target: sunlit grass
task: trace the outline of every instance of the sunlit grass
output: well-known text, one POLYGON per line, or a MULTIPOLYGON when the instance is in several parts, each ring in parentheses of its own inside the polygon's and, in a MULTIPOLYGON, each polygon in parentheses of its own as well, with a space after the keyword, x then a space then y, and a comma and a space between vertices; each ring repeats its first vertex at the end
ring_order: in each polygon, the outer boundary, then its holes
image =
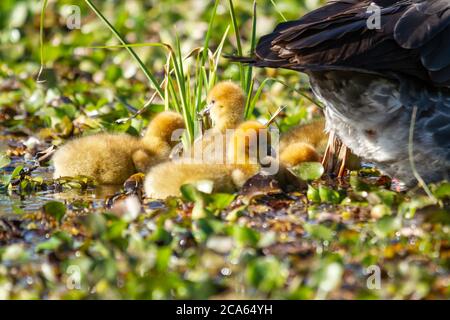
MULTIPOLYGON (((187 132, 186 143, 192 143, 200 129, 199 127, 198 114, 204 106, 207 93, 214 85, 219 78, 217 73, 224 46, 231 26, 234 32, 238 55, 244 56, 239 24, 233 1, 227 0, 230 14, 230 24, 226 29, 218 46, 215 51, 211 51, 209 45, 215 26, 215 20, 220 0, 216 0, 212 9, 203 47, 193 48, 190 54, 185 58, 182 53, 180 40, 177 34, 174 38, 174 44, 156 43, 127 43, 124 38, 114 26, 102 13, 91 0, 85 0, 86 4, 109 29, 120 44, 111 46, 94 46, 90 48, 99 49, 112 49, 125 48, 147 78, 159 97, 164 101, 165 108, 175 110, 183 115, 186 124, 187 132), (160 83, 152 72, 144 63, 133 49, 146 46, 160 47, 165 49, 167 53, 167 61, 165 69, 165 77, 160 83)), ((259 87, 254 96, 255 82, 253 75, 253 70, 252 66, 239 65, 239 81, 247 96, 245 112, 246 119, 251 117, 257 100, 264 86, 259 87)), ((257 6, 254 0, 253 11, 252 28, 250 38, 250 52, 253 52, 256 46, 256 33, 257 17, 256 12, 257 6)), ((45 45, 42 31, 47 0, 42 4, 41 21, 41 40, 40 44, 42 69, 44 66, 44 59, 45 45)), ((148 107, 156 97, 155 93, 142 109, 148 107)))
MULTIPOLYGON (((222 58, 224 47, 227 42, 236 43, 235 54, 239 56, 251 55, 255 50, 257 42, 257 2, 253 1, 251 16, 251 29, 246 37, 242 37, 241 31, 243 22, 239 21, 233 0, 215 0, 210 15, 203 45, 201 47, 193 48, 187 56, 183 56, 180 40, 174 29, 172 43, 128 43, 112 23, 91 0, 84 0, 88 6, 111 32, 114 37, 119 43, 118 45, 91 46, 90 48, 107 50, 118 49, 125 49, 130 55, 155 91, 146 104, 139 108, 138 112, 125 119, 120 119, 120 122, 129 121, 146 111, 154 102, 156 98, 162 99, 165 109, 174 110, 182 114, 185 120, 187 130, 184 142, 190 145, 200 132, 202 123, 198 117, 199 112, 204 108, 207 93, 221 77, 218 75, 219 65, 222 58), (141 59, 134 49, 142 47, 158 47, 165 51, 166 59, 163 79, 158 80, 155 74, 162 70, 150 70, 141 59), (213 51, 210 47, 212 36, 218 37, 215 31, 217 25, 216 18, 219 5, 227 6, 229 13, 229 24, 226 28, 217 47, 213 51), (243 38, 248 39, 248 43, 243 43, 243 38), (248 48, 249 52, 244 52, 244 47, 248 48), (234 41, 228 38, 233 34, 234 41)), ((282 81, 274 78, 267 78, 258 84, 255 79, 253 67, 249 65, 238 64, 239 74, 238 81, 246 94, 245 118, 248 119, 253 117, 256 106, 267 84, 280 82, 289 90, 298 92, 301 96, 312 102, 318 104, 306 94, 291 87, 282 81)), ((41 37, 40 41, 41 59, 41 72, 45 65, 44 57, 45 51, 45 44, 43 32, 44 17, 47 0, 43 0, 41 15, 41 37)), ((278 10, 276 3, 272 0, 271 4, 278 10)))
POLYGON ((48 4, 48 0, 42 0, 41 14, 40 17, 40 31, 39 35, 40 45, 40 69, 38 73, 37 80, 37 82, 42 82, 41 76, 43 71, 45 67, 45 57, 44 36, 44 17, 46 8, 48 4))

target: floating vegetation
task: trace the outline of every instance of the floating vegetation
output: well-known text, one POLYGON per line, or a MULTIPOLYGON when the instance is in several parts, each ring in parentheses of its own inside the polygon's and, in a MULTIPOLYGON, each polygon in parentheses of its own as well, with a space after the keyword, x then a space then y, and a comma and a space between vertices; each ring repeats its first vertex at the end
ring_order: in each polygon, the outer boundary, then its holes
POLYGON ((291 188, 271 176, 255 176, 236 194, 205 194, 190 184, 182 187, 182 197, 159 200, 144 198, 142 173, 133 176, 122 186, 100 186, 88 177, 52 179, 52 151, 69 139, 101 132, 125 133, 138 137, 154 114, 165 109, 179 109, 189 121, 189 140, 197 134, 196 113, 204 107, 205 92, 218 80, 234 79, 247 91, 246 118, 266 120, 282 106, 286 106, 275 122, 282 132, 296 125, 320 117, 320 108, 313 103, 306 78, 300 74, 277 70, 255 70, 230 63, 221 57, 222 53, 247 53, 254 47, 255 34, 262 34, 282 16, 293 19, 319 1, 279 0, 255 5, 250 1, 217 1, 211 9, 208 1, 159 1, 157 7, 146 1, 98 1, 98 8, 111 22, 117 32, 133 43, 173 43, 170 60, 164 48, 152 46, 134 46, 132 50, 151 73, 144 74, 124 47, 108 48, 117 43, 117 39, 85 2, 80 4, 83 16, 82 30, 68 30, 60 13, 66 1, 49 1, 42 26, 46 67, 40 74, 42 84, 35 81, 40 69, 39 40, 41 6, 29 1, 2 0, 0 15, 0 233, 0 299, 324 299, 449 299, 450 219, 450 183, 444 182, 429 186, 437 203, 421 190, 393 191, 393 181, 367 166, 340 179, 325 175, 321 163, 307 163, 291 169, 285 174, 291 188), (162 86, 160 91, 148 87, 149 79, 162 86), (274 3, 280 16, 274 15, 274 3))

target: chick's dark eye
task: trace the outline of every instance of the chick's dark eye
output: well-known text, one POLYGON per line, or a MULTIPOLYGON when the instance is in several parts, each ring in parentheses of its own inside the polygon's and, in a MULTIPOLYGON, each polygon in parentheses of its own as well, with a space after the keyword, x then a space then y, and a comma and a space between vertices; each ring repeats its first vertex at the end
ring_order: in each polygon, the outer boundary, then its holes
POLYGON ((212 99, 211 104, 215 104, 216 102, 217 101, 213 100, 212 99))

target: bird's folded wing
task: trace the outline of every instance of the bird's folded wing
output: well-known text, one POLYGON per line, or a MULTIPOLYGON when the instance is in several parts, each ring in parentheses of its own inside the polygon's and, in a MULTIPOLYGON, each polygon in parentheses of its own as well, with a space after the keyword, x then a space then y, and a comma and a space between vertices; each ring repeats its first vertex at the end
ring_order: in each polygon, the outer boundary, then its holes
POLYGON ((434 0, 412 5, 406 11, 396 25, 394 36, 397 42, 402 48, 409 49, 416 49, 420 51, 421 62, 428 71, 432 80, 437 83, 448 83, 450 79, 450 0, 434 0))
POLYGON ((312 12, 298 20, 280 24, 273 33, 262 38, 259 43, 256 51, 257 65, 261 66, 289 68, 299 70, 344 67, 380 72, 389 71, 411 76, 439 85, 450 86, 450 0, 393 0, 357 1, 347 0, 333 2, 326 6, 312 12), (373 1, 381 8, 381 29, 370 29, 367 20, 376 12, 367 10, 373 1))

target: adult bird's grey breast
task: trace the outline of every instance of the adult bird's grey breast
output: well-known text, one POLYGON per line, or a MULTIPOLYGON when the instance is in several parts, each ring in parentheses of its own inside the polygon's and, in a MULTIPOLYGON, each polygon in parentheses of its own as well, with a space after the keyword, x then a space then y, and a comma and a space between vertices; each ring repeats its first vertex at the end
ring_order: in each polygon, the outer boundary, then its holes
POLYGON ((409 185, 416 184, 409 155, 409 138, 413 136, 413 159, 419 174, 428 182, 447 179, 450 174, 450 0, 379 0, 371 1, 343 0, 333 2, 296 20, 280 24, 273 33, 262 38, 259 43, 254 58, 250 62, 259 67, 285 68, 308 73, 314 93, 324 102, 328 130, 332 130, 355 154, 375 164, 383 171, 409 185), (369 18, 379 14, 380 19, 379 28, 372 28, 369 18), (414 135, 409 134, 414 113, 414 135))

